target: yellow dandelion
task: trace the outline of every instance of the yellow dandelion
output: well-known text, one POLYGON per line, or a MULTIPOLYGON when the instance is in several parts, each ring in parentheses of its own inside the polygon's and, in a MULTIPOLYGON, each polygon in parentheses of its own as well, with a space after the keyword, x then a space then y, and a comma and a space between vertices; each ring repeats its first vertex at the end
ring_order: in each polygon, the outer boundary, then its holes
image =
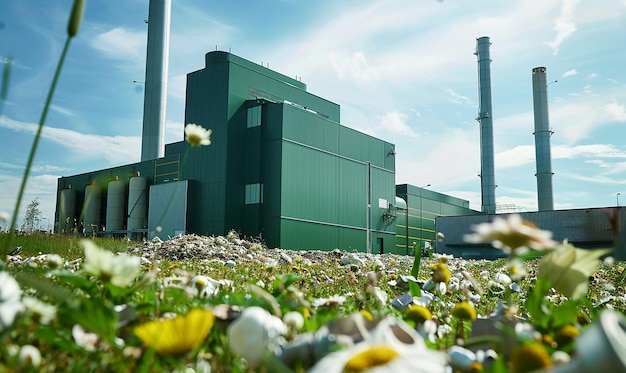
POLYGON ((451 277, 451 274, 446 264, 440 262, 440 263, 435 264, 431 267, 432 271, 432 278, 433 282, 438 283, 442 282, 447 284, 451 277))
POLYGON ((451 315, 459 319, 466 321, 473 321, 477 318, 477 313, 473 306, 465 301, 463 302, 457 303, 451 312, 451 315))
POLYGON ((358 311, 365 317, 363 318, 367 319, 369 321, 373 321, 374 317, 373 316, 369 311, 362 309, 358 311))
POLYGON ((523 373, 538 370, 552 366, 552 361, 550 356, 545 349, 538 344, 532 343, 531 344, 527 344, 516 347, 513 351, 511 359, 511 373, 523 373))
POLYGON ((416 323, 422 323, 427 320, 432 320, 432 313, 425 307, 419 305, 413 304, 406 309, 405 313, 406 319, 413 321, 416 323))
POLYGON ((349 359, 344 366, 343 372, 349 373, 356 372, 362 372, 372 368, 386 364, 401 355, 395 350, 390 347, 383 345, 373 346, 356 354, 349 359))
POLYGON ((179 355, 190 351, 201 343, 207 336, 214 323, 215 316, 210 310, 200 309, 193 309, 183 316, 179 316, 173 319, 165 319, 152 321, 142 324, 135 328, 134 333, 148 346, 155 349, 158 353, 166 355, 179 355))

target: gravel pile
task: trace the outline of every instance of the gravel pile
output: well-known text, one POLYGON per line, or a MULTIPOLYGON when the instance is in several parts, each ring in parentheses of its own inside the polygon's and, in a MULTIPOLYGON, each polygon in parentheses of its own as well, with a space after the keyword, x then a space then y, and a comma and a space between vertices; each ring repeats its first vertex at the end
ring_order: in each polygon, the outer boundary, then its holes
POLYGON ((389 254, 370 254, 359 252, 348 252, 337 249, 331 251, 309 250, 296 251, 277 248, 268 248, 262 242, 252 239, 242 239, 236 232, 232 231, 226 236, 200 236, 193 234, 176 236, 166 241, 157 238, 129 247, 129 254, 143 257, 151 261, 157 259, 173 261, 198 260, 218 261, 230 266, 254 262, 265 263, 269 264, 279 262, 291 264, 300 263, 308 265, 320 263, 340 262, 346 265, 354 265, 361 267, 366 265, 379 264, 383 266, 393 261, 397 264, 412 265, 413 257, 408 256, 389 254))

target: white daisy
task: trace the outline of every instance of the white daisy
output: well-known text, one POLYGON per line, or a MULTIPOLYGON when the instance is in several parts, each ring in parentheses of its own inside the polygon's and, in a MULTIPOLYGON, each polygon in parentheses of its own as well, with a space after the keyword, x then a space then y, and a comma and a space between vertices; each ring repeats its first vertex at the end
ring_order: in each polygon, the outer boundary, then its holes
POLYGON ((288 328, 281 319, 271 314, 262 307, 252 306, 247 308, 238 316, 236 320, 229 325, 227 330, 228 340, 232 351, 246 359, 251 366, 255 366, 263 362, 263 356, 266 352, 274 349, 279 337, 287 334, 288 328))
POLYGON ((187 142, 193 147, 202 146, 207 146, 211 144, 210 137, 212 131, 211 129, 207 130, 200 126, 196 124, 191 123, 186 125, 184 130, 187 142))
POLYGON ((52 305, 43 302, 36 298, 25 296, 22 301, 28 312, 30 314, 38 321, 45 325, 51 323, 49 322, 56 318, 56 307, 52 305))
POLYGON ((17 314, 23 310, 23 305, 20 298, 22 293, 19 285, 11 275, 3 271, 0 274, 0 332, 9 327, 13 322, 17 314))
POLYGON ((84 239, 80 241, 84 248, 85 256, 84 270, 94 275, 103 281, 108 281, 114 285, 121 287, 125 287, 131 284, 140 272, 140 258, 126 255, 116 255, 109 251, 101 248, 89 240, 84 239))
POLYGON ((417 332, 402 321, 392 317, 387 317, 379 322, 366 339, 346 349, 327 355, 312 367, 309 373, 331 373, 347 371, 378 372, 446 372, 447 356, 441 352, 427 348, 423 339, 417 332))
POLYGON ((538 228, 532 222, 524 220, 517 214, 510 214, 507 220, 500 217, 495 217, 492 223, 483 223, 474 226, 475 234, 466 235, 465 240, 469 242, 476 243, 491 242, 493 246, 503 251, 508 254, 522 254, 530 249, 539 250, 545 250, 555 248, 556 242, 551 239, 552 233, 538 228))

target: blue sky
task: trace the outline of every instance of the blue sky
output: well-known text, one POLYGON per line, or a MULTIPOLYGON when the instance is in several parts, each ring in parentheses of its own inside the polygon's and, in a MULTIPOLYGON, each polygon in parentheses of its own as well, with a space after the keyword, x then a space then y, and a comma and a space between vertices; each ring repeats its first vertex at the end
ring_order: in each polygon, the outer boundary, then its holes
MULTIPOLYGON (((311 92, 341 105, 342 124, 397 144, 397 184, 431 185, 430 189, 469 200, 472 208, 480 209, 479 126, 474 119, 478 111, 476 37, 490 36, 497 203, 529 211, 537 210, 531 69, 538 66, 547 66, 548 81, 559 80, 549 86, 550 125, 555 132, 551 139, 555 209, 615 206, 620 192, 626 205, 626 25, 626 0, 603 0, 601 7, 591 0, 485 0, 477 2, 443 0, 328 0, 236 1, 174 0, 172 5, 166 143, 183 139, 185 74, 204 67, 204 53, 217 49, 228 51, 292 77, 299 76, 311 92)), ((148 0, 88 1, 81 30, 72 43, 46 124, 20 215, 29 202, 38 196, 45 219, 53 220, 57 178, 139 161, 143 106, 143 86, 132 81, 144 81, 147 28, 148 0)), ((9 92, 0 117, 0 211, 12 214, 20 181, 49 86, 63 46, 71 0, 8 0, 0 2, 0 68, 12 57, 9 92)))

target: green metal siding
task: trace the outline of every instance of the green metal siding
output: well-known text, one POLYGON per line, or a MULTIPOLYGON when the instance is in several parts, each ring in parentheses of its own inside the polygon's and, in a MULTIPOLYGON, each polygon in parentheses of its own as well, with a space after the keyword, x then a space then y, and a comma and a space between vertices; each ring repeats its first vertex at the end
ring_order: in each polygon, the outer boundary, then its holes
POLYGON ((396 195, 407 201, 408 209, 408 226, 406 220, 407 220, 406 211, 399 213, 396 222, 396 251, 401 254, 411 254, 413 249, 413 243, 415 242, 417 249, 423 247, 424 242, 429 242, 433 248, 437 238, 436 234, 435 223, 436 218, 440 216, 463 215, 470 215, 480 213, 469 209, 469 201, 464 200, 430 190, 425 188, 421 188, 411 185, 404 184, 396 186, 396 195), (404 216, 400 215, 404 212, 404 216))
POLYGON ((304 109, 284 104, 281 170, 281 246, 288 248, 307 248, 314 244, 316 249, 330 250, 334 248, 367 250, 367 169, 369 160, 371 177, 370 185, 372 200, 370 229, 373 247, 378 237, 385 237, 383 251, 387 252, 394 247, 395 227, 383 223, 383 214, 387 209, 377 207, 380 198, 393 203, 395 198, 394 175, 393 168, 385 170, 385 148, 392 148, 390 144, 324 119, 304 109))

